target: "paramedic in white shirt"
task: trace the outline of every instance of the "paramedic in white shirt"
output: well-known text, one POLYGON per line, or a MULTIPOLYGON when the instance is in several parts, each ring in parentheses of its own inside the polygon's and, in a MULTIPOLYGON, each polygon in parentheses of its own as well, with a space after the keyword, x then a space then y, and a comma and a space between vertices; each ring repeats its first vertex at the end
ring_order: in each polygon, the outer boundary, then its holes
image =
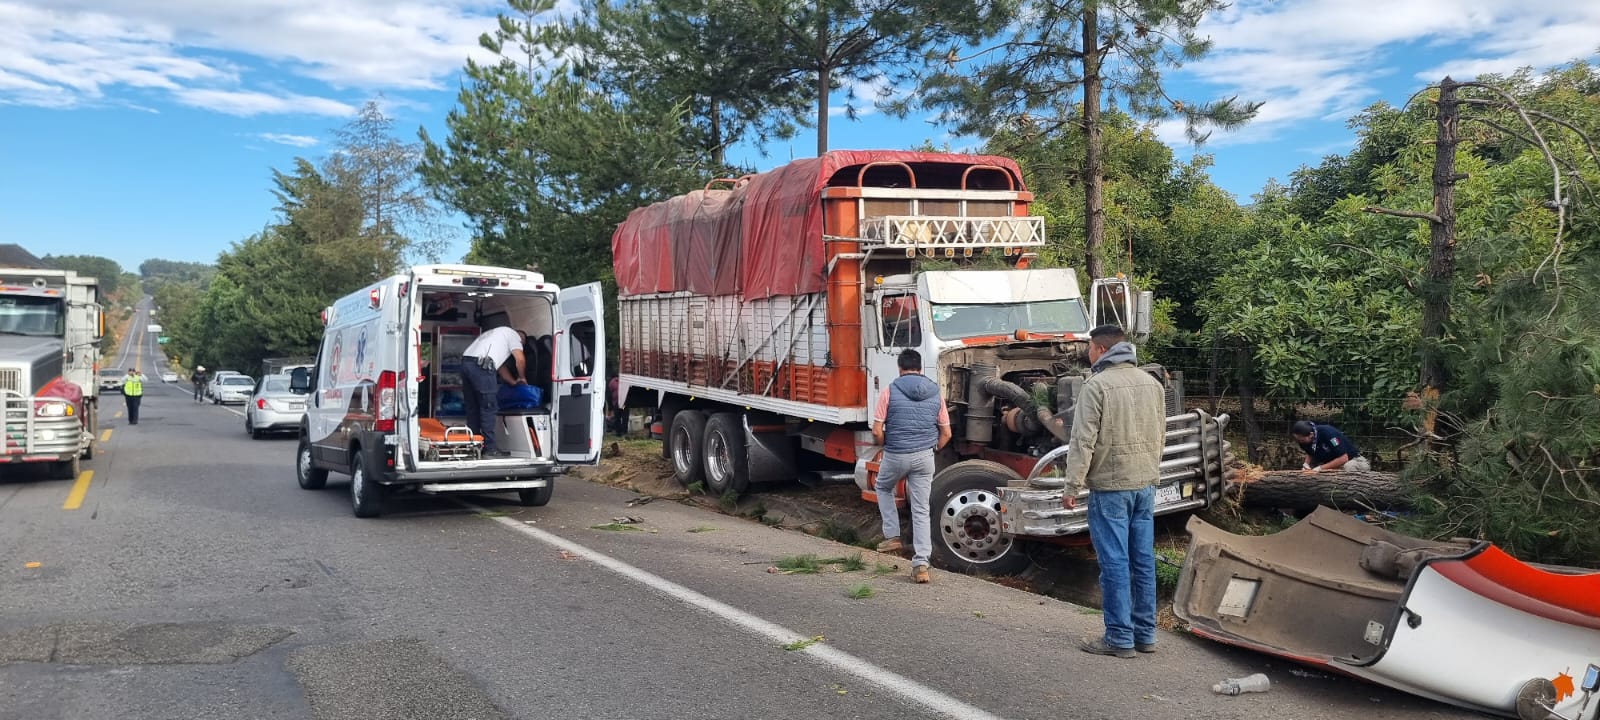
POLYGON ((509 385, 526 384, 526 359, 522 348, 525 334, 510 327, 496 327, 483 332, 464 351, 462 361, 462 374, 467 387, 464 396, 467 425, 475 433, 484 437, 483 457, 506 457, 510 453, 498 449, 495 440, 498 380, 502 380, 509 385), (515 363, 515 375, 512 371, 509 359, 515 363))

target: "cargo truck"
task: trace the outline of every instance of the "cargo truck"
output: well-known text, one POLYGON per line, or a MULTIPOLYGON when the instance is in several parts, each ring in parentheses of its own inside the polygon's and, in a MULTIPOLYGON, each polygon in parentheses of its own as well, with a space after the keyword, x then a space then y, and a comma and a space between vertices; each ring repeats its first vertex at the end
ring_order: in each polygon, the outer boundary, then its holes
POLYGON ((98 384, 99 341, 104 333, 97 279, 63 270, 28 268, 0 268, 0 396, 4 402, 3 431, 6 446, 0 464, 49 463, 52 476, 76 479, 82 459, 92 458, 98 415, 98 384))
MULTIPOLYGON (((634 211, 613 235, 613 255, 620 305, 619 399, 625 407, 652 407, 677 480, 719 496, 790 480, 854 482, 870 503, 881 452, 869 430, 869 401, 897 377, 896 357, 907 347, 921 352, 925 374, 940 384, 952 418, 953 441, 939 454, 931 504, 935 564, 958 571, 1015 572, 1027 564, 1026 542, 1065 542, 1088 531, 1084 504, 1065 510, 1058 467, 1071 429, 1073 399, 1088 376, 1087 331, 1098 322, 1117 322, 1139 334, 1148 329, 1151 295, 1135 291, 1124 277, 1095 279, 1086 298, 1074 270, 1034 266, 1046 240, 1044 218, 1028 214, 1031 198, 1016 162, 1001 157, 891 151, 838 151, 747 177, 712 182, 703 189, 634 211)), ((1222 493, 1225 418, 1183 409, 1181 387, 1160 366, 1145 366, 1168 387, 1167 449, 1157 490, 1158 515, 1202 509, 1222 493)))

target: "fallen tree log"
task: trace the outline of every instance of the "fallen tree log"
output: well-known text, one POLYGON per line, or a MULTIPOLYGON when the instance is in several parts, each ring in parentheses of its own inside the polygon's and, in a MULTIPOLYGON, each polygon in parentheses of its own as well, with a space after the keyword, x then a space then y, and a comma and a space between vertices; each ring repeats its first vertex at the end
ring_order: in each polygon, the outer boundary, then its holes
POLYGON ((1335 471, 1308 473, 1299 470, 1267 471, 1254 469, 1240 474, 1231 491, 1245 506, 1310 510, 1322 505, 1343 510, 1367 509, 1380 510, 1402 510, 1411 508, 1412 487, 1393 473, 1370 471, 1335 471))

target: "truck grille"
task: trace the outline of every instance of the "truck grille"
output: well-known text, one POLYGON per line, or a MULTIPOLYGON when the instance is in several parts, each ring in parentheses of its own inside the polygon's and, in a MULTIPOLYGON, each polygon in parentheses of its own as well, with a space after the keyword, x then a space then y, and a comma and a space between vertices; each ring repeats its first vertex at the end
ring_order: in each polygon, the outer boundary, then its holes
POLYGON ((15 369, 0 369, 0 391, 9 391, 22 392, 20 385, 21 373, 15 369))

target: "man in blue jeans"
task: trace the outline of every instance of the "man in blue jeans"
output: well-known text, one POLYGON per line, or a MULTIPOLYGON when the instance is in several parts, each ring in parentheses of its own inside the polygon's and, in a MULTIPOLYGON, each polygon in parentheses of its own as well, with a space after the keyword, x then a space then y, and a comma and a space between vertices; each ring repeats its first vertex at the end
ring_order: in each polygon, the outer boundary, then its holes
POLYGON ((466 387, 463 392, 467 424, 473 433, 483 436, 483 458, 506 458, 509 453, 497 447, 496 438, 499 380, 513 386, 526 384, 527 368, 523 347, 524 333, 509 327, 501 326, 484 331, 464 350, 462 360, 462 374, 466 387))
POLYGON ((883 451, 875 487, 885 540, 878 547, 879 552, 894 553, 904 550, 895 498, 896 485, 904 478, 911 520, 913 545, 912 580, 920 585, 930 582, 929 564, 931 551, 930 510, 931 483, 935 468, 935 453, 951 440, 950 418, 937 383, 922 374, 922 357, 916 350, 906 349, 898 356, 899 377, 880 393, 874 407, 872 433, 883 451))
POLYGON ((1156 649, 1156 583, 1154 541, 1154 483, 1158 480, 1165 435, 1165 392, 1159 381, 1138 367, 1135 349, 1118 325, 1103 325, 1092 329, 1089 353, 1093 376, 1085 383, 1075 405, 1069 449, 1064 468, 1066 483, 1062 505, 1069 509, 1076 507, 1076 490, 1086 484, 1090 492, 1087 511, 1091 538, 1099 561, 1105 630, 1102 637, 1082 639, 1079 648, 1092 654, 1131 658, 1138 652, 1153 653, 1156 649))

